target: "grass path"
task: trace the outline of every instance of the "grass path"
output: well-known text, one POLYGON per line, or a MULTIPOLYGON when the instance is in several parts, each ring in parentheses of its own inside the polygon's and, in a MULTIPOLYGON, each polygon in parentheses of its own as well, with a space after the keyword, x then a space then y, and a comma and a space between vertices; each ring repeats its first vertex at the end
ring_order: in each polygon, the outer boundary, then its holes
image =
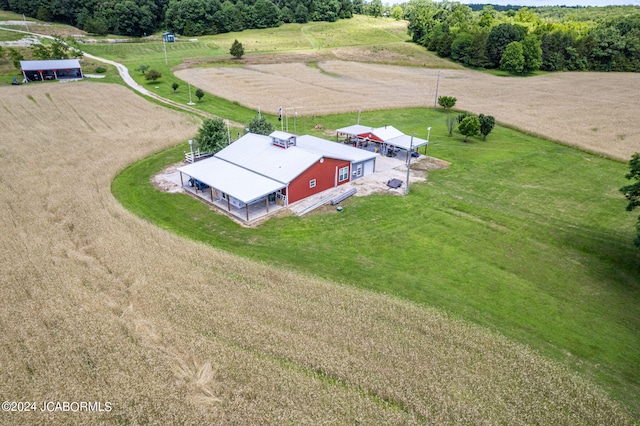
POLYGON ((314 50, 318 50, 322 47, 318 40, 314 38, 310 33, 309 35, 309 30, 312 25, 306 25, 302 27, 301 26, 301 31, 305 38, 307 39, 314 50))

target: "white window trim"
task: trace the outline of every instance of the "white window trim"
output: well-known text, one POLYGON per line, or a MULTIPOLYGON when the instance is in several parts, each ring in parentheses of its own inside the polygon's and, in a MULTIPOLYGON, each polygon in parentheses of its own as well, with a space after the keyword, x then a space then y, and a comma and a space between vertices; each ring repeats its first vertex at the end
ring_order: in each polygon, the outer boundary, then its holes
POLYGON ((345 181, 349 179, 349 166, 346 166, 339 169, 339 182, 341 182, 345 181), (343 172, 344 170, 344 174, 343 172))
POLYGON ((312 188, 316 187, 317 182, 316 179, 311 179, 309 182, 309 187, 312 188))

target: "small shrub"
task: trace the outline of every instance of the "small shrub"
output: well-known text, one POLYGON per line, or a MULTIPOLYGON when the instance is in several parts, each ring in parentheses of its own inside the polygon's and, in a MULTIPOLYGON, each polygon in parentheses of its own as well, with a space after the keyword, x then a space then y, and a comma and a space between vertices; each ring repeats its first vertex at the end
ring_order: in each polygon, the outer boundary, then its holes
POLYGON ((103 67, 97 67, 95 70, 95 72, 100 74, 105 73, 106 73, 107 69, 103 67))

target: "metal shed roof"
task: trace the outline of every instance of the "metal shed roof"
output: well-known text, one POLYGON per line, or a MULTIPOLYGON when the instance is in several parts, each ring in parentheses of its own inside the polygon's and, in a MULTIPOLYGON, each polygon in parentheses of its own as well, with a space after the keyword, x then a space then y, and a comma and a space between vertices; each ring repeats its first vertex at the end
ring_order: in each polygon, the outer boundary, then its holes
POLYGON ((271 137, 256 134, 248 133, 216 154, 217 157, 274 180, 287 184, 322 158, 322 155, 294 146, 284 148, 273 146, 271 137))
POLYGON ((370 133, 374 135, 381 140, 386 143, 390 143, 389 140, 404 135, 401 131, 392 126, 383 126, 385 127, 380 127, 368 130, 362 133, 370 133))
POLYGON ((212 157, 186 166, 180 167, 177 170, 211 186, 247 204, 279 190, 285 187, 282 183, 250 171, 221 159, 212 157))
POLYGON ((320 154, 328 157, 346 160, 353 162, 361 162, 376 158, 377 154, 365 150, 352 147, 352 146, 330 141, 310 135, 304 135, 297 138, 297 146, 306 150, 320 154))
POLYGON ((341 128, 336 130, 337 133, 340 133, 349 135, 356 136, 363 133, 371 131, 374 127, 357 124, 355 125, 349 126, 341 128))
POLYGON ((403 134, 402 135, 385 141, 388 145, 391 145, 402 148, 406 150, 410 150, 411 146, 414 149, 421 146, 428 144, 427 140, 415 137, 414 136, 412 142, 412 136, 403 134))
POLYGON ((80 63, 78 59, 60 59, 58 60, 26 60, 20 61, 21 67, 23 71, 57 70, 70 69, 74 69, 81 68, 80 63))

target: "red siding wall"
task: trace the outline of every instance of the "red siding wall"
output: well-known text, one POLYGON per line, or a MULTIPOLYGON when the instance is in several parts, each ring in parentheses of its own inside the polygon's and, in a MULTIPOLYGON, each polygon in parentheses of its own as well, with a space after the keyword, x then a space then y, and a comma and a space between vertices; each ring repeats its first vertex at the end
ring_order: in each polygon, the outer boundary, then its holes
MULTIPOLYGON (((317 162, 292 181, 289 186, 288 195, 288 202, 293 203, 302 199, 330 188, 334 187, 338 179, 338 173, 340 168, 350 166, 350 162, 348 161, 325 158, 323 162, 317 162), (312 179, 316 179, 316 186, 310 189, 309 184, 312 179)), ((348 179, 342 182, 338 182, 338 185, 348 182, 350 180, 351 172, 349 168, 348 179)))

